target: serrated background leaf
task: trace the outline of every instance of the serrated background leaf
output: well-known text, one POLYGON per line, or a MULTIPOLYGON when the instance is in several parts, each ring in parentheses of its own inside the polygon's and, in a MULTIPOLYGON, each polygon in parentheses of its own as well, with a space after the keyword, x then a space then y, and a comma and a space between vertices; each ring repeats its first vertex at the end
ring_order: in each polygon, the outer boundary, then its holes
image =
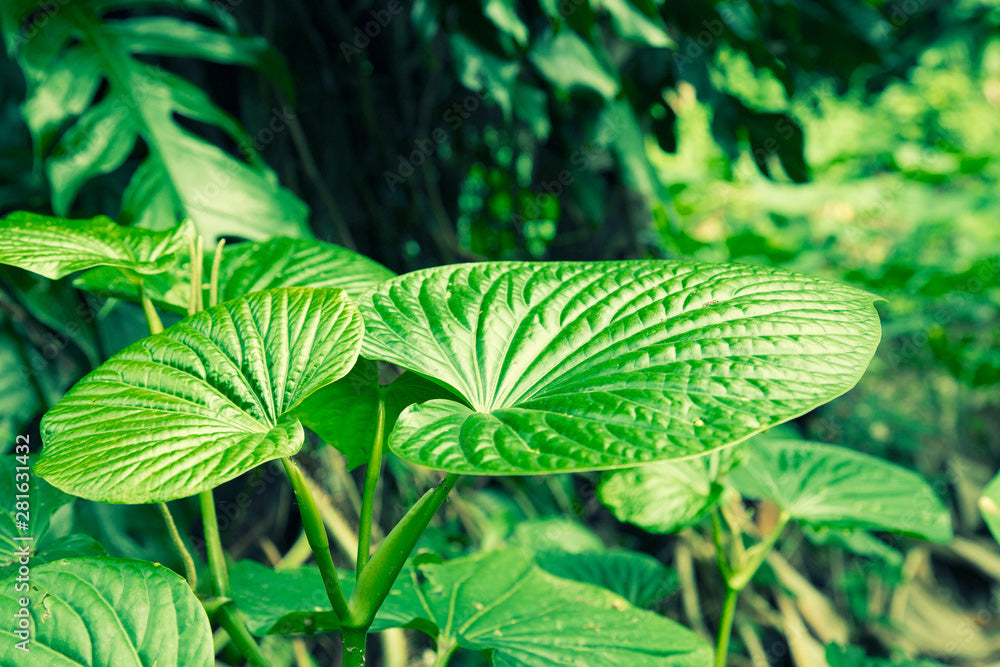
POLYGON ((615 549, 574 553, 550 550, 536 554, 535 561, 540 568, 555 576, 605 588, 621 596, 637 607, 647 609, 678 588, 676 576, 656 559, 643 553, 622 549, 615 549))
POLYGON ((153 231, 146 229, 122 226, 103 216, 87 220, 71 220, 24 212, 15 212, 0 220, 0 231, 3 235, 3 242, 0 246, 0 263, 11 265, 54 279, 61 278, 73 272, 98 266, 118 267, 142 274, 159 273, 170 267, 175 261, 174 253, 187 244, 193 228, 188 222, 165 231, 153 231))
POLYGON ((0 611, 6 619, 13 619, 22 597, 30 599, 31 637, 28 652, 19 651, 14 644, 21 639, 12 633, 13 623, 9 622, 0 627, 0 663, 25 667, 66 667, 84 665, 113 665, 117 667, 201 667, 214 665, 214 651, 210 624, 203 608, 184 580, 165 567, 148 562, 105 558, 79 558, 58 561, 32 568, 29 592, 15 591, 16 578, 0 582, 0 611))
POLYGON ((71 389, 42 419, 43 450, 35 470, 53 485, 72 494, 103 502, 140 503, 173 500, 216 486, 272 459, 296 453, 303 442, 302 425, 287 414, 311 393, 345 375, 355 361, 364 329, 359 315, 344 291, 331 289, 280 288, 232 300, 188 318, 121 351, 71 389))
POLYGON ((730 482, 742 495, 756 499, 766 498, 788 512, 791 518, 809 525, 889 531, 911 535, 934 542, 949 542, 952 537, 950 514, 925 480, 916 473, 869 455, 842 447, 799 440, 758 439, 748 445, 743 465, 731 473, 730 482))
POLYGON ((451 388, 472 406, 437 400, 406 409, 391 436, 390 446, 401 458, 429 467, 470 474, 518 474, 619 468, 700 454, 733 443, 799 415, 843 393, 857 382, 873 355, 881 332, 871 295, 843 285, 771 268, 689 262, 630 261, 589 263, 486 263, 443 267, 410 273, 379 285, 358 303, 366 322, 364 356, 389 361, 451 388))
POLYGON ((481 651, 492 651, 493 665, 544 666, 559 664, 605 667, 658 665, 704 667, 710 661, 710 649, 706 643, 689 630, 661 616, 635 608, 623 598, 603 588, 556 577, 538 568, 531 554, 514 548, 464 557, 438 565, 422 565, 417 567, 427 581, 417 582, 414 571, 409 572, 424 609, 422 615, 438 627, 438 642, 481 651))

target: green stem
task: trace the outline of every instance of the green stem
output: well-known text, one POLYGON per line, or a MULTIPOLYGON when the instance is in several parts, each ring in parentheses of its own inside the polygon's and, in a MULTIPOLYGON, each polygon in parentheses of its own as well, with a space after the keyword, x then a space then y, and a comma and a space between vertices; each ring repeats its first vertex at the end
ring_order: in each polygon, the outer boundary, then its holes
POLYGON ((176 549, 182 560, 185 571, 186 580, 193 591, 196 591, 198 582, 197 575, 197 570, 193 558, 184 543, 180 535, 168 506, 163 502, 157 503, 166 525, 168 533, 176 549))
POLYGON ((225 239, 219 239, 214 253, 210 276, 210 280, 209 287, 210 291, 209 302, 209 307, 213 307, 218 304, 219 284, 219 276, 223 250, 225 243, 225 239))
POLYGON ((432 667, 446 667, 450 661, 451 657, 458 648, 457 644, 450 642, 442 642, 439 638, 435 658, 432 667))
POLYGON ((716 647, 716 652, 715 667, 725 667, 728 654, 729 645, 732 628, 735 616, 735 612, 739 591, 730 587, 727 584, 725 597, 720 622, 716 647))
POLYGON ((437 487, 426 492, 410 509, 385 538, 358 577, 354 591, 349 602, 349 614, 342 622, 342 626, 350 628, 369 628, 377 611, 381 606, 419 538, 461 476, 450 472, 437 487))
POLYGON ((226 603, 219 611, 216 617, 221 625, 226 631, 233 644, 247 660, 252 667, 270 667, 270 663, 261 651, 257 643, 247 629, 240 613, 231 603, 226 603))
MULTIPOLYGON (((216 597, 225 599, 229 597, 229 582, 225 555, 221 543, 213 494, 210 489, 199 493, 199 499, 203 522, 208 564, 211 573, 213 592, 216 597)), ((268 667, 269 663, 248 631, 241 615, 231 602, 226 602, 219 609, 216 617, 229 636, 234 645, 247 660, 252 667, 268 667)))
POLYGON ((152 302, 147 295, 144 288, 140 287, 140 294, 142 307, 150 333, 154 335, 162 332, 164 327, 160 318, 152 302))
POLYGON ((384 441, 385 421, 386 412, 384 391, 379 387, 379 393, 376 422, 377 424, 369 462, 366 471, 360 516, 359 538, 356 573, 359 577, 370 556, 370 545, 373 520, 374 502, 375 493, 381 470, 384 441))
POLYGON ((342 622, 348 617, 348 604, 341 588, 331 553, 328 535, 315 501, 309 490, 302 473, 294 462, 289 458, 282 458, 282 463, 289 479, 298 502, 304 530, 321 574, 325 589, 334 611, 342 622))
POLYGON ((343 650, 343 667, 364 667, 366 663, 367 628, 342 628, 343 650))
POLYGON ((229 593, 228 575, 224 552, 222 548, 212 490, 206 490, 199 493, 199 499, 202 516, 206 546, 206 554, 213 585, 213 594, 218 597, 228 597, 229 593))

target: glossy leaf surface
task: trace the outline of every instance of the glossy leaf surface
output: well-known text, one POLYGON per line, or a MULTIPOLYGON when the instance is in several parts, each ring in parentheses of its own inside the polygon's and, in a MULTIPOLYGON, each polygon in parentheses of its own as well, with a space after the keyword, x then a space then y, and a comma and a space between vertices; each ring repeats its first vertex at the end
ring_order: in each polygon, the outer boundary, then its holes
POLYGON ((363 330, 359 314, 343 290, 284 288, 257 293, 224 303, 186 319, 121 351, 80 382, 42 418, 42 435, 45 447, 35 470, 55 486, 74 495, 105 502, 136 503, 163 501, 189 496, 233 478, 266 461, 296 453, 303 442, 302 425, 288 413, 312 393, 345 375, 355 362, 363 330))
POLYGON ((842 447, 799 440, 777 440, 761 439, 748 445, 745 463, 731 474, 730 480, 740 493, 754 499, 766 498, 788 512, 791 519, 811 525, 888 531, 907 534, 935 542, 948 542, 952 536, 950 515, 929 485, 917 473, 874 457, 842 447))
POLYGON ((11 265, 54 279, 61 278, 73 272, 98 266, 118 267, 142 274, 163 272, 175 262, 174 253, 187 244, 192 231, 191 224, 183 224, 167 231, 153 231, 146 229, 119 225, 104 216, 88 220, 71 220, 24 212, 15 212, 0 220, 0 232, 4 241, 0 245, 0 263, 11 265))
POLYGON ((66 667, 84 665, 113 665, 117 667, 141 667, 152 665, 167 667, 209 667, 215 663, 210 624, 203 608, 183 579, 165 567, 148 562, 105 558, 79 558, 57 561, 32 568, 28 592, 15 590, 16 578, 0 581, 0 613, 10 620, 20 608, 19 599, 27 596, 31 630, 30 650, 25 652, 15 648, 19 638, 12 633, 13 624, 9 622, 0 629, 0 663, 27 667, 66 667))
POLYGON ((799 415, 843 393, 857 382, 878 345, 880 327, 871 295, 842 285, 764 267, 655 261, 589 263, 486 263, 443 267, 415 272, 381 284, 358 303, 366 320, 365 356, 389 361, 451 388, 472 406, 438 399, 405 410, 390 439, 390 447, 405 460, 435 468, 470 474, 516 474, 620 468, 704 453, 740 440, 799 415))

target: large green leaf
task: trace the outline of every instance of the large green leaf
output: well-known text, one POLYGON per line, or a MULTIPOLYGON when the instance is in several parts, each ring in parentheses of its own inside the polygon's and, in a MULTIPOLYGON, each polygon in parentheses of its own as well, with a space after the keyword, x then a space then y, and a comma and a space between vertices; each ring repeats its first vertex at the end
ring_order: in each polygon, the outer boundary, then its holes
POLYGON ((986 524, 996 540, 1000 543, 1000 475, 996 475, 986 486, 979 501, 979 508, 986 524))
POLYGON ((914 472, 874 457, 842 447, 799 440, 779 440, 761 439, 748 445, 745 463, 731 473, 730 480, 739 492, 750 498, 771 500, 793 519, 809 525, 878 530, 902 533, 937 542, 948 542, 952 537, 950 515, 927 482, 914 472))
POLYGON ((266 461, 296 453, 303 442, 302 424, 288 414, 308 396, 346 374, 355 362, 363 331, 361 318, 344 291, 333 289, 280 288, 229 301, 190 317, 123 350, 86 377, 44 416, 42 423, 43 452, 36 471, 56 487, 75 495, 104 502, 135 503, 162 501, 188 496, 223 483, 266 461))
POLYGON ((872 295, 838 284, 765 267, 658 261, 588 263, 487 263, 441 267, 411 273, 380 284, 358 303, 366 320, 365 356, 389 361, 448 387, 469 403, 435 400, 405 410, 390 437, 390 447, 404 459, 430 467, 469 474, 514 474, 618 468, 704 453, 738 441, 801 414, 845 392, 857 382, 874 353, 881 333, 872 295))
MULTIPOLYGON (((222 301, 257 291, 280 287, 334 287, 343 289, 353 298, 357 298, 366 290, 395 275, 389 269, 351 250, 325 242, 311 239, 272 238, 261 242, 246 242, 224 247, 220 267, 219 288, 222 301)), ((187 314, 190 295, 190 257, 183 251, 181 263, 168 273, 145 278, 143 283, 146 293, 157 306, 182 314, 187 314)), ((119 270, 100 268, 84 273, 73 282, 76 287, 97 294, 137 301, 139 296, 138 286, 119 270)), ((210 253, 205 257, 204 275, 209 276, 213 259, 210 253)))
POLYGON ((402 410, 414 403, 454 396, 439 386, 413 373, 405 372, 384 388, 379 386, 379 371, 377 363, 361 358, 348 375, 316 392, 301 403, 291 414, 325 441, 345 455, 348 468, 352 469, 369 461, 378 422, 378 405, 380 392, 385 396, 385 432, 389 434, 402 410))
POLYGON ((279 59, 263 38, 234 35, 208 25, 220 17, 210 2, 159 1, 161 16, 128 12, 129 6, 148 7, 145 1, 78 0, 43 14, 44 24, 39 29, 39 0, 15 0, 0 4, 0 13, 7 49, 23 69, 29 90, 22 112, 33 136, 37 157, 45 158, 55 212, 65 215, 85 182, 120 168, 142 138, 149 154, 135 171, 123 197, 123 218, 157 227, 170 226, 180 217, 191 217, 201 232, 211 237, 227 233, 256 238, 273 234, 308 235, 306 206, 277 182, 276 175, 258 158, 252 138, 199 87, 136 56, 192 57, 225 64, 254 66, 286 86, 288 78, 279 59), (217 128, 239 147, 243 160, 237 159, 182 126, 181 119, 217 128), (188 21, 169 13, 196 12, 205 15, 188 21))
POLYGON ((80 558, 63 560, 31 568, 28 590, 20 591, 16 577, 0 582, 0 612, 7 621, 0 629, 0 663, 25 667, 77 667, 81 665, 127 667, 193 667, 214 665, 214 655, 211 628, 204 610, 185 581, 167 568, 149 562, 102 558, 80 558), (25 608, 31 633, 26 652, 16 646, 23 639, 13 632, 18 628, 16 615, 25 608), (30 601, 26 608, 20 606, 22 597, 30 601))
POLYGON ((710 647, 690 631, 663 617, 636 608, 623 598, 603 588, 553 576, 537 567, 531 554, 516 548, 469 556, 441 564, 420 565, 409 573, 423 609, 421 615, 436 626, 439 647, 456 646, 479 651, 491 651, 493 665, 512 666, 586 665, 592 667, 663 665, 703 667, 710 661, 710 647))
POLYGON ((715 455, 687 460, 662 462, 627 470, 610 473, 603 479, 598 491, 601 500, 619 520, 633 524, 653 533, 672 533, 697 523, 719 502, 724 487, 717 480, 735 464, 735 457, 725 450, 715 455))
POLYGON ((175 262, 175 253, 187 243, 192 231, 191 225, 186 223, 162 232, 118 225, 108 218, 100 217, 88 220, 71 220, 24 212, 15 212, 0 220, 0 231, 3 235, 3 243, 0 247, 0 263, 11 265, 54 279, 61 278, 73 272, 98 266, 118 267, 141 274, 150 274, 165 271, 175 262))

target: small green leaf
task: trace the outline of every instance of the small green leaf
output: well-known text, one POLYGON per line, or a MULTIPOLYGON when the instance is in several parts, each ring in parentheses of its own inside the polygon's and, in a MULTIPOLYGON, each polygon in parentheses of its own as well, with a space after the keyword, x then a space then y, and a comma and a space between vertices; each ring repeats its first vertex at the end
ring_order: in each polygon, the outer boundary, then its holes
POLYGON ((280 288, 233 300, 187 318, 158 334, 131 345, 84 378, 44 416, 42 423, 43 453, 37 464, 37 473, 65 492, 102 502, 141 503, 172 500, 212 488, 271 459, 295 454, 303 442, 302 424, 288 414, 310 394, 345 375, 355 362, 363 331, 361 317, 344 291, 332 289, 280 288))
POLYGON ((98 266, 118 267, 142 274, 163 272, 175 262, 174 253, 187 244, 193 229, 189 222, 163 232, 118 225, 108 218, 99 217, 88 220, 72 220, 22 212, 15 212, 0 220, 0 227, 4 240, 0 248, 0 263, 11 265, 54 279, 61 278, 73 272, 98 266))
POLYGON ((791 519, 810 525, 887 531, 906 534, 934 542, 946 542, 952 539, 951 516, 928 484, 917 473, 874 457, 842 447, 798 440, 777 440, 761 439, 748 445, 745 463, 731 474, 730 481, 740 493, 754 499, 766 498, 788 512, 791 519))
POLYGON ((653 533, 673 533, 697 523, 718 504, 724 487, 716 481, 731 469, 736 461, 729 451, 722 451, 715 455, 688 460, 663 462, 607 474, 603 479, 598 491, 600 499, 620 521, 631 523, 653 533))
POLYGON ((766 267, 658 261, 584 263, 486 263, 450 266, 414 272, 380 284, 358 302, 367 324, 363 355, 394 363, 451 389, 468 403, 436 399, 404 410, 390 438, 390 448, 404 459, 433 468, 469 474, 517 474, 621 468, 704 453, 736 442, 804 413, 846 391, 857 382, 874 353, 881 333, 872 295, 838 284, 766 267))
POLYGON ((533 44, 528 54, 529 60, 554 87, 564 92, 568 92, 576 88, 586 88, 595 92, 606 100, 611 100, 619 92, 619 83, 604 65, 598 59, 591 46, 572 30, 564 29, 555 34, 549 32, 533 44))
MULTIPOLYGON (((339 380, 319 390, 305 400, 291 414, 326 442, 345 455, 348 468, 352 469, 369 461, 377 425, 379 392, 379 373, 377 363, 360 358, 352 371, 339 380)), ((406 372, 381 390, 385 393, 385 432, 389 434, 402 410, 412 404, 453 395, 442 388, 410 372, 406 372)))
POLYGON ((628 601, 606 589, 554 576, 537 567, 531 554, 516 548, 482 553, 437 565, 429 564, 416 568, 426 579, 420 582, 414 569, 409 574, 423 606, 421 615, 436 626, 439 645, 455 645, 476 651, 492 651, 493 665, 529 667, 559 664, 595 667, 642 666, 677 666, 704 667, 710 660, 709 646, 693 633, 670 620, 632 606, 628 601))
POLYGON ((574 553, 552 550, 537 553, 535 559, 539 567, 553 575, 605 588, 623 597, 639 608, 649 608, 677 589, 678 585, 674 574, 653 557, 634 551, 617 549, 574 553))
POLYGON ((979 508, 986 524, 996 540, 1000 543, 1000 475, 996 475, 987 485, 984 489, 982 495, 979 500, 979 508))
POLYGON ((659 17, 649 17, 637 8, 628 0, 599 0, 597 4, 605 9, 609 14, 619 34, 623 37, 645 46, 665 48, 675 46, 674 41, 670 38, 659 17))
POLYGON ((184 580, 165 567, 148 562, 105 558, 80 558, 62 560, 32 568, 28 590, 20 591, 16 577, 0 582, 0 614, 9 621, 0 628, 0 663, 27 667, 67 667, 83 665, 113 665, 117 667, 193 667, 214 665, 214 655, 211 628, 204 610, 184 580), (16 615, 22 608, 27 610, 30 638, 26 645, 29 650, 23 652, 16 645, 24 639, 13 632, 19 628, 16 615), (29 601, 28 607, 20 607, 23 597, 29 601))

